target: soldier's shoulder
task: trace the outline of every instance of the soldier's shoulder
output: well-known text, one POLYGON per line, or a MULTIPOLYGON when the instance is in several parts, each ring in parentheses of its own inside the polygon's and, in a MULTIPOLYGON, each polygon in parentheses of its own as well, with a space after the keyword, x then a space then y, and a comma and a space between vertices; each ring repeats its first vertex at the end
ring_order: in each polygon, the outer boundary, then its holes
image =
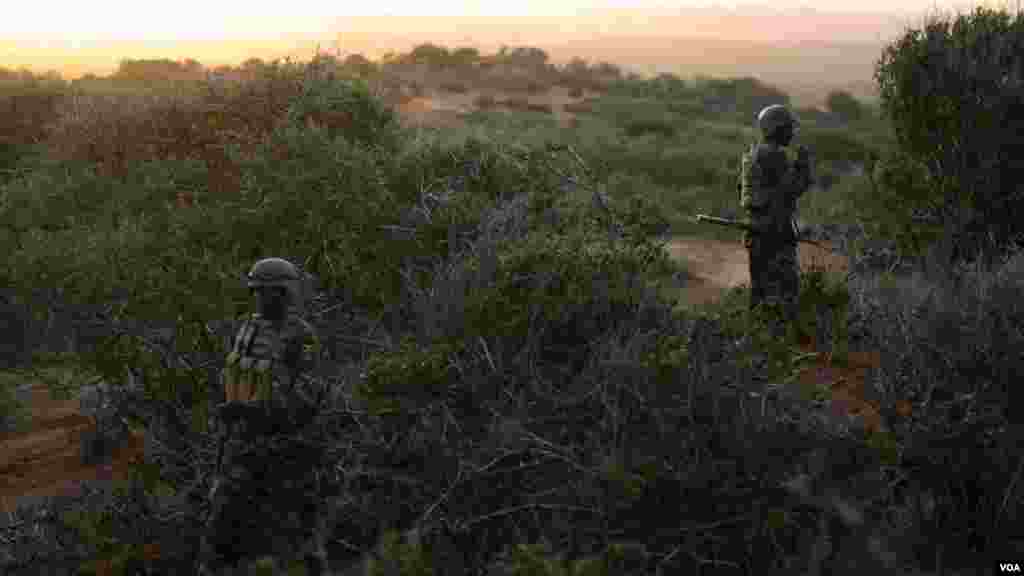
POLYGON ((776 158, 780 155, 784 155, 783 150, 777 146, 765 141, 760 141, 751 146, 751 156, 758 160, 768 160, 776 158))
POLYGON ((784 167, 788 161, 785 150, 777 146, 764 142, 755 145, 752 150, 752 154, 754 162, 763 167, 784 167))

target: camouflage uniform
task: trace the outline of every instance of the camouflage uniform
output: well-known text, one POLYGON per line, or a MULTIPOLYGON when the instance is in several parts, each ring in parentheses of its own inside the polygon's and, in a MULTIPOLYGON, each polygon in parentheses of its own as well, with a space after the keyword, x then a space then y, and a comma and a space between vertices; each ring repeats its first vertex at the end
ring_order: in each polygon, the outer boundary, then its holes
POLYGON ((748 248, 751 283, 751 309, 763 307, 778 309, 788 321, 796 318, 800 282, 797 249, 798 235, 794 220, 798 200, 811 184, 809 161, 806 150, 802 148, 796 162, 791 161, 784 150, 797 126, 796 119, 782 106, 770 106, 761 112, 758 119, 762 134, 762 141, 752 146, 742 159, 739 186, 741 207, 746 211, 756 231, 747 233, 744 244, 748 248))
MULTIPOLYGON (((221 378, 226 402, 219 407, 221 434, 228 434, 212 501, 213 509, 205 536, 203 555, 209 559, 209 568, 216 569, 264 556, 292 559, 298 554, 307 562, 307 574, 318 574, 325 567, 326 557, 317 508, 319 487, 317 463, 322 455, 321 449, 306 438, 308 425, 316 415, 323 394, 306 374, 315 369, 319 357, 320 345, 314 329, 289 309, 279 326, 259 312, 241 318, 221 378), (239 414, 245 417, 230 417, 226 414, 239 414)), ((268 281, 252 280, 260 268, 258 263, 250 274, 250 288, 283 285, 279 278, 268 281)), ((290 263, 272 258, 280 270, 288 271, 290 263)), ((289 286, 291 305, 296 304, 297 292, 289 286)))

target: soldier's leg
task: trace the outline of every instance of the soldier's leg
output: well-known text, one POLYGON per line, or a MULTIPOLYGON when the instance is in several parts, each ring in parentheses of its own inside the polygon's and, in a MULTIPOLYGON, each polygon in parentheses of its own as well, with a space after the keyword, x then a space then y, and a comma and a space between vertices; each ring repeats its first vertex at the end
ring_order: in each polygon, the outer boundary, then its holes
POLYGON ((202 527, 202 534, 200 538, 199 561, 199 575, 204 576, 212 576, 224 573, 229 567, 230 562, 224 552, 223 531, 228 523, 225 518, 225 511, 229 500, 228 489, 221 478, 218 487, 212 496, 210 516, 202 527))
POLYGON ((783 246, 777 245, 771 247, 770 253, 767 247, 763 259, 764 264, 762 273, 763 297, 766 316, 772 335, 776 338, 782 338, 785 334, 787 314, 786 295, 788 278, 786 269, 787 257, 783 246))
MULTIPOLYGON (((302 560, 306 569, 307 576, 319 576, 328 570, 325 536, 329 528, 327 520, 327 516, 321 508, 321 503, 318 497, 307 497, 303 516, 303 533, 302 560)), ((310 486, 312 494, 319 494, 318 483, 314 477, 310 486)))
POLYGON ((779 272, 781 298, 784 309, 786 322, 795 323, 797 319, 799 310, 800 274, 797 250, 795 246, 788 246, 780 252, 777 259, 777 264, 779 272))
POLYGON ((763 242, 756 239, 748 239, 746 242, 748 252, 750 283, 750 300, 749 304, 751 311, 755 310, 764 303, 765 295, 765 260, 763 246, 763 242))
POLYGON ((265 499, 258 494, 258 481, 248 476, 247 471, 236 465, 226 478, 218 495, 222 499, 208 533, 212 546, 213 565, 226 568, 229 574, 248 574, 248 566, 253 558, 258 558, 267 550, 271 540, 266 533, 267 527, 264 518, 260 514, 260 505, 265 499))

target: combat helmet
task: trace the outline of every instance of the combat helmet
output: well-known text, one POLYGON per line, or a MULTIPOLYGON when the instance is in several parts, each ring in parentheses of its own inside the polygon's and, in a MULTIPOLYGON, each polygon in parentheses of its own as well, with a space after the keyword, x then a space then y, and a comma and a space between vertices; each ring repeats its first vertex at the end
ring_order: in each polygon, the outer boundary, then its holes
POLYGON ((786 106, 778 104, 765 107, 758 115, 757 120, 759 130, 764 138, 769 138, 780 128, 787 125, 792 126, 795 132, 799 125, 798 120, 786 106))
POLYGON ((252 266, 246 276, 247 287, 251 289, 259 287, 284 287, 289 296, 291 304, 296 305, 300 304, 299 282, 301 278, 298 270, 292 263, 280 258, 272 257, 259 260, 252 266))

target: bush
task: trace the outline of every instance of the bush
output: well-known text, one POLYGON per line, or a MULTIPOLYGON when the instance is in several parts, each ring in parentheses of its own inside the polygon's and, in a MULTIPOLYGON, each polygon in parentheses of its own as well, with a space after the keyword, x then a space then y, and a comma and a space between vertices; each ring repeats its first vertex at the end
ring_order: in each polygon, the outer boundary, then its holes
POLYGON ((711 79, 704 81, 700 88, 701 92, 707 97, 718 101, 735 110, 738 116, 744 123, 753 121, 757 115, 764 107, 775 104, 790 105, 790 96, 776 87, 765 84, 756 78, 747 77, 731 79, 711 79))
POLYGON ((37 144, 45 138, 47 128, 58 118, 61 103, 67 92, 63 85, 49 84, 40 84, 38 80, 33 80, 0 82, 0 183, 6 180, 22 161, 37 152, 37 144))
POLYGON ((648 134, 653 134, 665 138, 673 138, 676 134, 676 130, 674 126, 668 122, 655 120, 636 120, 628 123, 625 128, 625 132, 627 136, 635 138, 648 134))
POLYGON ((585 92, 581 87, 576 86, 569 88, 568 96, 571 98, 582 98, 585 92))
POLYGON ((865 108, 861 103, 848 92, 840 90, 836 91, 831 91, 826 98, 826 106, 829 112, 848 122, 853 122, 861 119, 866 116, 865 108))
MULTIPOLYGON (((638 101, 623 84, 597 102, 583 133, 566 137, 592 165, 540 145, 500 144, 474 129, 409 136, 364 85, 335 76, 329 60, 305 66, 265 65, 252 83, 173 102, 112 103, 88 120, 65 118, 73 145, 38 161, 3 186, 1 276, 39 321, 18 317, 39 332, 50 324, 97 332, 76 354, 73 378, 95 373, 119 383, 128 370, 137 390, 122 407, 154 437, 131 492, 71 512, 23 519, 31 530, 10 539, 24 566, 65 560, 59 541, 81 541, 86 571, 108 562, 137 562, 156 532, 175 563, 154 570, 187 574, 188 537, 196 533, 202 507, 184 494, 213 468, 208 400, 231 323, 248 305, 240 274, 253 259, 272 253, 291 258, 322 281, 309 313, 325 344, 324 372, 337 387, 317 428, 330 448, 321 505, 333 513, 327 540, 345 543, 352 557, 377 548, 370 570, 453 573, 589 571, 695 573, 710 559, 741 572, 812 573, 818 544, 829 544, 834 554, 822 562, 882 573, 879 547, 899 538, 933 556, 937 547, 991 545, 1020 511, 1010 486, 1018 459, 1009 431, 1017 398, 1014 351, 1022 345, 1018 263, 1007 263, 992 282, 963 271, 937 296, 900 308, 898 295, 835 282, 818 272, 802 276, 799 328, 840 362, 859 325, 874 319, 884 360, 873 381, 889 410, 908 394, 922 416, 905 423, 887 418, 893 429, 860 431, 822 404, 823 389, 792 390, 807 360, 745 313, 742 289, 699 316, 676 311, 657 291, 675 268, 653 236, 664 231, 665 219, 733 204, 738 154, 751 133, 731 124, 692 122, 685 143, 622 139, 621 131, 678 137, 688 119, 654 90, 683 90, 671 77, 638 101), (894 509, 918 519, 886 527, 894 509), (940 504, 936 515, 914 501, 930 498, 940 504), (680 533, 699 535, 680 551, 680 533), (30 559, 29 541, 48 550, 30 559), (169 486, 182 492, 151 499, 169 486), (229 169, 232 186, 217 185, 229 169)), ((810 129, 807 135, 830 163, 876 152, 866 137, 810 129)), ((877 164, 879 189, 929 186, 921 165, 894 155, 877 164)), ((548 118, 508 113, 506 127, 536 126, 548 118)), ((561 134, 548 126, 520 136, 520 142, 552 140, 561 134)))
POLYGON ((973 557, 998 550, 1019 533, 1005 525, 1014 514, 1019 514, 1021 498, 1009 492, 1009 482, 1020 459, 1008 452, 1019 440, 1013 428, 1020 425, 1021 392, 1014 375, 1022 368, 1018 352, 1023 340, 1024 310, 1021 306, 1024 274, 1020 255, 1005 258, 1000 266, 990 270, 980 261, 959 268, 952 277, 920 269, 912 276, 887 281, 862 279, 854 285, 856 313, 871 320, 872 345, 882 353, 879 380, 884 405, 898 426, 895 431, 901 450, 901 465, 909 475, 908 481, 933 501, 934 511, 925 511, 913 546, 925 569, 933 569, 936 556, 942 548, 943 564, 953 568, 968 568, 973 557), (905 419, 895 417, 901 405, 906 406, 905 419))
POLYGON ((873 236, 892 239, 903 255, 913 257, 921 255, 935 242, 941 239, 942 230, 939 206, 934 195, 934 184, 926 168, 903 153, 893 152, 867 168, 871 187, 861 188, 856 200, 857 209, 864 217, 873 236))
POLYGON ((1021 146, 1024 99, 1024 45, 1024 16, 980 7, 953 20, 933 18, 921 29, 911 29, 886 48, 874 72, 881 90, 882 107, 891 122, 901 150, 928 169, 933 183, 932 196, 942 206, 947 230, 943 238, 949 259, 969 258, 986 247, 1002 247, 1024 236, 1024 229, 1015 215, 1021 206, 1017 186, 1022 177, 1020 165, 1005 152, 1021 146))
POLYGON ((475 98, 474 103, 477 108, 484 110, 494 108, 498 103, 493 95, 487 94, 481 94, 475 98))

